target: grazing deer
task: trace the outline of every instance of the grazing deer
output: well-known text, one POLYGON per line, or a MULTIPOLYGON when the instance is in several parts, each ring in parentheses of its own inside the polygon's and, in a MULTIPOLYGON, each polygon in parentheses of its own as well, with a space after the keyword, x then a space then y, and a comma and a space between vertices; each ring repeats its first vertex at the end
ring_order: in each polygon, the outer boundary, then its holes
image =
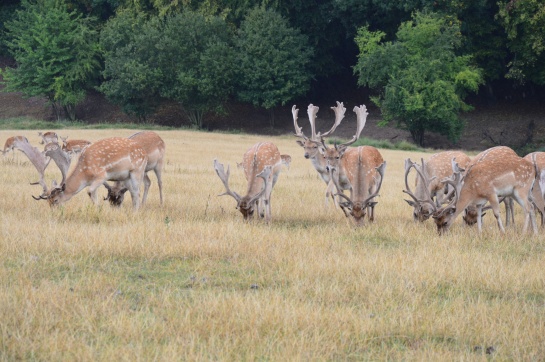
POLYGON ((23 136, 12 136, 7 139, 4 146, 2 153, 4 155, 15 148, 19 148, 18 144, 23 142, 28 144, 29 142, 27 138, 23 136))
POLYGON ((97 189, 106 181, 124 181, 130 192, 135 211, 140 207, 139 193, 147 162, 147 155, 137 142, 126 138, 113 137, 97 141, 83 150, 73 171, 62 185, 53 189, 46 195, 42 195, 39 199, 47 199, 51 206, 56 206, 67 201, 84 188, 89 187, 88 193, 94 203, 97 204, 97 189))
MULTIPOLYGON (((137 142, 144 150, 149 158, 145 169, 144 182, 144 191, 142 201, 142 205, 145 205, 149 188, 151 184, 151 181, 147 173, 153 170, 157 178, 160 197, 160 204, 163 205, 162 178, 162 174, 166 145, 159 135, 151 131, 143 131, 132 135, 128 138, 137 142)), ((114 206, 120 206, 124 199, 124 195, 128 188, 121 182, 116 182, 111 188, 106 182, 104 185, 108 190, 108 194, 105 199, 109 200, 110 204, 114 206)))
POLYGON ((413 220, 422 222, 428 219, 446 200, 448 192, 448 185, 443 181, 452 175, 452 160, 456 160, 459 166, 465 169, 471 160, 466 154, 460 151, 444 151, 432 155, 427 161, 421 160, 421 165, 411 161, 410 159, 405 159, 405 185, 407 189, 402 191, 410 196, 413 200, 405 200, 409 205, 413 207, 413 220), (413 167, 417 173, 414 192, 410 189, 408 180, 409 172, 413 167))
POLYGON ((532 152, 523 158, 531 162, 535 165, 537 174, 537 179, 532 190, 531 195, 531 199, 533 203, 535 210, 540 213, 541 223, 541 227, 545 227, 545 152, 532 152))
POLYGON ((295 105, 292 108, 292 112, 296 137, 302 138, 296 142, 304 149, 304 158, 309 159, 321 178, 327 185, 325 201, 326 199, 326 206, 330 195, 333 199, 336 206, 337 204, 336 200, 333 196, 334 185, 332 181, 329 173, 326 169, 326 161, 319 149, 321 145, 321 140, 333 133, 344 117, 346 109, 343 104, 344 103, 337 102, 337 107, 330 107, 335 113, 335 122, 332 128, 323 134, 316 134, 315 125, 316 117, 319 107, 315 106, 312 104, 309 105, 307 111, 311 128, 311 135, 309 139, 302 131, 302 127, 299 127, 297 122, 298 116, 298 110, 295 105))
POLYGON ((326 161, 328 170, 337 189, 338 195, 347 201, 340 204, 346 215, 351 215, 357 227, 363 225, 365 216, 368 211, 369 221, 374 221, 374 208, 376 204, 374 198, 378 195, 383 181, 386 164, 378 150, 371 146, 363 146, 348 149, 348 146, 357 141, 365 125, 367 113, 366 106, 354 107, 357 118, 357 131, 353 138, 347 142, 329 149, 323 141, 320 149, 326 161), (346 189, 350 190, 349 198, 342 192, 346 189))
MULTIPOLYGON (((476 205, 478 215, 482 215, 482 208, 488 201, 496 219, 501 233, 505 232, 500 216, 500 209, 499 205, 501 197, 511 197, 521 205, 526 215, 523 232, 527 231, 528 225, 532 224, 533 232, 537 233, 533 211, 533 207, 528 198, 535 180, 535 171, 534 166, 531 162, 519 157, 506 147, 494 147, 483 152, 473 159, 463 175, 456 162, 453 162, 453 177, 444 181, 453 186, 454 196, 449 204, 436 211, 433 215, 439 234, 446 232, 450 227, 458 215, 470 205, 476 205)), ((482 232, 482 218, 478 216, 477 221, 479 232, 482 232)))
POLYGON ((52 131, 47 131, 49 132, 41 133, 43 132, 38 132, 38 134, 41 139, 40 144, 58 143, 58 134, 52 131))
POLYGON ((219 163, 215 158, 214 163, 214 169, 224 185, 226 192, 218 196, 228 195, 233 197, 237 202, 236 208, 242 213, 244 220, 248 220, 252 219, 256 209, 260 216, 265 218, 266 222, 270 222, 271 218, 271 204, 270 200, 273 187, 276 183, 283 164, 291 159, 288 155, 281 156, 276 145, 270 142, 259 142, 247 150, 244 155, 242 165, 246 179, 248 183, 245 197, 241 196, 235 192, 230 190, 229 184, 230 168, 225 172, 223 164, 219 163))
POLYGON ((82 150, 90 144, 91 144, 91 142, 87 140, 68 140, 68 137, 60 137, 63 143, 62 150, 64 151, 72 157, 76 154, 81 153, 82 150))

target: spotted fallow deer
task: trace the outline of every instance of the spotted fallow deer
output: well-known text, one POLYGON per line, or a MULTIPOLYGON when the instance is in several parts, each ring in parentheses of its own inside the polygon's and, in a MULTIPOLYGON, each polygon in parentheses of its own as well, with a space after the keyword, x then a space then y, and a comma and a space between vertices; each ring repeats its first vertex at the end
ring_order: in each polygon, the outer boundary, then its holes
POLYGON ((39 143, 41 144, 58 143, 58 138, 59 138, 57 133, 52 131, 48 131, 48 132, 41 133, 43 132, 38 132, 38 134, 41 139, 39 143))
POLYGON ((383 181, 386 163, 378 150, 371 146, 362 146, 348 149, 348 146, 357 141, 366 123, 367 111, 365 105, 353 108, 357 118, 357 131, 353 138, 347 142, 329 149, 324 141, 320 149, 327 162, 327 167, 337 190, 337 195, 347 200, 340 204, 345 214, 351 216, 356 226, 362 226, 367 212, 370 221, 374 221, 374 208, 376 204, 374 200, 378 195, 383 181), (347 189, 351 192, 349 198, 342 192, 347 189))
POLYGON ((534 205, 535 211, 539 212, 541 220, 541 228, 545 227, 545 152, 532 152, 523 158, 535 164, 536 169, 537 179, 531 193, 531 199, 534 205))
POLYGON ((2 153, 4 155, 10 151, 15 150, 13 149, 18 148, 18 144, 23 142, 28 144, 29 142, 27 138, 23 136, 12 136, 7 139, 4 146, 2 153))
POLYGON ((264 217, 267 223, 271 221, 271 195, 273 188, 276 183, 283 164, 289 160, 289 157, 282 158, 276 145, 270 142, 259 142, 247 150, 244 155, 242 165, 247 182, 248 182, 246 194, 242 196, 235 192, 230 190, 229 183, 230 170, 225 171, 224 166, 215 159, 214 162, 214 169, 224 185, 226 192, 218 196, 228 195, 233 197, 237 203, 236 208, 242 213, 244 220, 249 220, 253 218, 255 212, 258 211, 260 217, 264 217))
POLYGON ((325 202, 327 207, 328 200, 331 195, 336 206, 337 204, 336 200, 333 196, 334 185, 332 181, 329 173, 326 169, 326 161, 319 149, 321 145, 321 139, 328 136, 333 133, 344 117, 346 110, 342 102, 337 102, 337 107, 331 107, 335 114, 335 121, 333 127, 328 131, 322 134, 320 133, 316 134, 316 128, 315 124, 317 113, 320 108, 311 104, 309 105, 307 111, 311 128, 311 134, 309 139, 302 131, 302 127, 299 127, 297 122, 298 116, 298 110, 295 105, 292 108, 292 113, 294 122, 295 136, 301 139, 296 141, 304 150, 304 158, 309 159, 321 178, 327 185, 325 197, 325 202))
POLYGON ((443 181, 452 175, 452 160, 455 160, 461 168, 465 169, 471 160, 466 154, 460 151, 445 151, 433 154, 428 160, 421 159, 420 165, 408 159, 405 160, 405 182, 406 190, 402 191, 410 196, 413 200, 405 200, 409 205, 413 207, 413 217, 415 221, 423 222, 432 216, 432 214, 440 208, 447 199, 448 191, 448 185, 443 181), (416 172, 415 188, 413 192, 409 186, 408 176, 412 167, 416 172))
MULTIPOLYGON (((450 203, 436 211, 433 215, 439 234, 446 233, 458 215, 470 205, 476 205, 478 215, 482 215, 482 208, 488 201, 496 219, 501 233, 505 232, 500 216, 500 198, 511 197, 521 205, 525 214, 525 220, 523 232, 527 231, 529 223, 532 227, 535 234, 537 231, 533 210, 529 197, 535 178, 535 169, 532 163, 518 156, 505 147, 494 147, 483 152, 472 160, 463 174, 456 162, 452 162, 453 172, 453 177, 444 181, 453 187, 454 195, 450 203)), ((482 218, 478 216, 477 221, 479 232, 482 232, 482 218)))
MULTIPOLYGON (((153 170, 157 178, 161 205, 163 204, 162 179, 162 173, 166 146, 163 140, 157 133, 150 131, 143 131, 132 135, 128 138, 137 142, 144 150, 149 158, 145 169, 144 182, 144 191, 142 199, 142 205, 145 205, 151 181, 147 173, 153 170)), ((110 204, 113 206, 120 206, 124 199, 124 195, 128 188, 121 182, 116 182, 113 186, 109 186, 107 182, 103 185, 108 189, 108 194, 105 199, 109 200, 110 204)))
POLYGON ((96 141, 83 150, 73 171, 62 185, 53 189, 38 199, 47 199, 51 206, 57 206, 67 201, 84 188, 89 187, 88 193, 94 203, 97 204, 97 189, 106 181, 124 181, 130 192, 134 210, 138 209, 140 205, 139 194, 140 185, 144 176, 147 159, 147 154, 137 142, 126 138, 114 137, 96 141))
POLYGON ((72 140, 68 140, 68 137, 60 137, 63 143, 62 150, 66 152, 70 157, 72 157, 77 154, 81 153, 82 150, 90 144, 91 144, 91 142, 87 140, 78 139, 72 140))

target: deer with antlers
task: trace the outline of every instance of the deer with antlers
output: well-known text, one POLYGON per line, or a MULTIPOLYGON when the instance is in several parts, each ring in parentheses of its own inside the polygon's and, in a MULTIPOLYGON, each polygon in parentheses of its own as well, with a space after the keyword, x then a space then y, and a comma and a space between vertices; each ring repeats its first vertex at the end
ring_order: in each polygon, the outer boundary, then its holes
POLYGON ((10 151, 12 151, 17 148, 20 148, 17 146, 21 143, 25 143, 29 144, 29 142, 27 138, 23 136, 12 136, 7 139, 4 146, 2 153, 4 155, 10 151))
MULTIPOLYGON (((147 155, 148 161, 145 169, 144 182, 144 191, 142 199, 142 205, 145 205, 151 181, 147 173, 153 170, 157 178, 161 205, 163 204, 162 179, 162 174, 166 145, 162 138, 154 132, 150 131, 143 131, 132 135, 128 138, 135 141, 143 148, 147 155)), ((109 186, 108 182, 103 184, 108 189, 108 194, 105 199, 109 200, 110 204, 114 206, 120 206, 124 199, 124 195, 128 189, 122 182, 116 182, 113 186, 109 186)))
POLYGON ((244 154, 242 165, 247 182, 248 182, 246 194, 242 196, 235 192, 230 190, 229 183, 230 169, 225 170, 223 165, 214 159, 214 169, 224 185, 226 192, 218 196, 228 195, 232 197, 236 200, 237 204, 236 208, 242 213, 244 220, 249 220, 253 218, 255 212, 257 211, 261 218, 263 216, 268 224, 271 220, 271 204, 270 200, 272 191, 277 181, 280 172, 283 165, 292 159, 286 155, 281 155, 276 145, 270 142, 259 142, 248 149, 244 154))
POLYGON ((413 200, 405 200, 409 205, 413 207, 413 220, 422 222, 431 217, 434 212, 438 210, 447 199, 448 195, 448 185, 443 181, 452 175, 452 160, 455 160, 461 168, 465 168, 470 163, 471 159, 464 153, 460 151, 446 151, 433 154, 428 160, 421 159, 421 165, 408 159, 405 160, 405 185, 406 189, 402 191, 410 196, 413 200), (413 192, 409 186, 408 176, 412 168, 416 171, 415 188, 413 192))
MULTIPOLYGON (((435 221, 439 234, 446 232, 450 227, 458 215, 470 205, 476 205, 478 215, 482 215, 482 208, 488 201, 496 219, 501 233, 505 232, 500 216, 500 197, 511 197, 521 205, 525 213, 525 220, 523 232, 526 232, 530 223, 535 234, 537 232, 533 211, 533 207, 529 199, 530 193, 535 180, 535 169, 532 163, 518 156, 506 147, 494 147, 483 152, 472 160, 464 173, 455 161, 452 162, 453 176, 445 181, 453 187, 453 197, 449 204, 434 212, 433 217, 435 221)), ((482 218, 477 216, 478 232, 482 232, 482 218)))
POLYGON ((383 180, 386 163, 378 150, 371 146, 361 146, 351 149, 347 147, 357 141, 365 125, 368 113, 364 104, 353 109, 357 116, 357 131, 351 140, 345 143, 328 148, 322 138, 322 145, 320 149, 326 161, 327 168, 336 187, 337 195, 347 200, 340 204, 346 216, 350 215, 357 226, 363 225, 366 213, 370 221, 374 221, 374 208, 377 202, 373 200, 378 196, 383 180), (349 197, 342 192, 347 189, 351 192, 349 197))
POLYGON ((302 127, 299 127, 297 122, 298 116, 298 110, 295 105, 292 108, 292 112, 296 137, 300 138, 297 142, 304 150, 304 158, 309 159, 321 178, 327 185, 325 201, 326 199, 326 207, 330 196, 333 198, 335 205, 337 205, 336 199, 333 196, 334 185, 331 179, 330 174, 326 168, 326 161, 319 149, 321 146, 321 140, 333 133, 344 117, 346 110, 342 102, 337 102, 337 107, 330 107, 335 113, 335 121, 333 127, 328 131, 322 134, 320 133, 316 134, 316 125, 315 127, 316 118, 319 107, 315 106, 312 104, 309 105, 307 111, 311 128, 311 134, 309 139, 302 131, 302 127))
POLYGON ((147 154, 136 141, 125 138, 114 137, 97 141, 83 150, 73 171, 62 185, 51 190, 45 195, 41 195, 38 199, 46 199, 51 206, 57 206, 67 201, 84 188, 89 187, 88 193, 94 203, 97 204, 97 189, 106 181, 124 181, 130 192, 134 209, 136 210, 140 207, 139 193, 147 162, 147 154))

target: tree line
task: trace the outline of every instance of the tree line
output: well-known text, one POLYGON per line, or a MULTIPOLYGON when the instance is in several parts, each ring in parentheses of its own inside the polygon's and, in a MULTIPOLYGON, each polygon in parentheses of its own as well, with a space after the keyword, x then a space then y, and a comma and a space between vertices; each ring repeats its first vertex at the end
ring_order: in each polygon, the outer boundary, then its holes
POLYGON ((48 100, 59 118, 75 118, 75 105, 83 101, 88 90, 97 88, 111 102, 120 106, 127 113, 142 121, 153 114, 163 100, 179 102, 194 126, 202 127, 206 114, 224 112, 224 104, 233 99, 269 110, 274 126, 274 108, 302 97, 331 96, 347 79, 370 92, 372 101, 381 109, 384 123, 392 122, 410 131, 416 143, 423 144, 425 132, 437 132, 457 141, 464 126, 459 114, 472 108, 465 99, 474 92, 490 98, 508 96, 518 93, 541 93, 545 84, 545 5, 541 0, 380 0, 337 0, 315 1, 293 0, 186 0, 173 2, 168 0, 5 0, 0 6, 0 55, 12 57, 17 65, 1 70, 6 91, 20 91, 26 96, 42 96, 48 100))

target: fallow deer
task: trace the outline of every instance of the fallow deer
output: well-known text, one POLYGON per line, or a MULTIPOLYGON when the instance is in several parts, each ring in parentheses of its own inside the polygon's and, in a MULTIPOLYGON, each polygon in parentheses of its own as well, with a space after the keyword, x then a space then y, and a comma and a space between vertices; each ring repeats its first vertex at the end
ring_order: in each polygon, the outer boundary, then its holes
POLYGON ((452 175, 452 161, 454 158, 460 167, 465 169, 471 160, 466 154, 460 151, 446 151, 433 154, 427 161, 422 160, 420 165, 408 159, 405 160, 405 182, 406 190, 402 191, 408 194, 413 200, 405 200, 409 205, 413 207, 413 220, 422 222, 428 219, 446 200, 448 189, 447 185, 444 180, 452 175), (413 167, 416 172, 415 190, 413 192, 409 186, 408 176, 413 167))
POLYGON ((224 185, 226 192, 218 196, 228 195, 231 196, 236 200, 237 204, 236 208, 242 213, 244 220, 249 220, 253 218, 255 212, 258 211, 259 215, 265 218, 266 222, 271 222, 271 195, 273 188, 276 183, 283 164, 291 159, 289 156, 281 157, 280 153, 276 145, 270 142, 259 142, 247 150, 244 155, 242 164, 247 182, 248 182, 246 194, 242 196, 235 192, 230 190, 229 183, 230 170, 225 171, 224 166, 215 159, 214 162, 214 169, 224 185))
POLYGON ((319 107, 309 104, 307 111, 311 128, 311 134, 309 139, 302 131, 302 127, 299 127, 297 122, 298 116, 298 110, 295 105, 292 108, 292 112, 296 137, 300 138, 297 142, 304 150, 304 158, 309 159, 321 178, 327 185, 325 200, 327 205, 330 195, 333 199, 336 206, 337 204, 336 200, 333 196, 334 185, 332 181, 329 173, 326 169, 326 160, 319 150, 321 143, 321 139, 332 134, 343 119, 346 109, 342 102, 337 102, 337 107, 330 107, 335 113, 335 121, 333 127, 328 131, 322 134, 320 133, 316 134, 316 127, 315 123, 317 114, 319 107))
POLYGON ((347 201, 340 204, 346 215, 351 215, 357 227, 363 225, 366 212, 370 221, 374 221, 374 208, 377 203, 373 200, 378 196, 383 180, 386 163, 378 150, 371 146, 362 146, 348 149, 348 146, 357 141, 365 125, 368 114, 365 105, 353 108, 357 118, 357 131, 353 138, 347 142, 329 149, 323 141, 320 149, 326 161, 328 170, 337 189, 338 195, 347 201), (349 198, 342 192, 347 188, 350 192, 349 198))
POLYGON ((81 151, 91 143, 90 141, 86 140, 77 139, 73 140, 68 140, 68 137, 60 137, 63 143, 62 150, 72 157, 76 154, 81 153, 81 151))
POLYGON ((147 154, 136 141, 125 138, 114 137, 101 140, 93 143, 83 150, 73 171, 62 185, 53 189, 46 195, 42 195, 39 199, 47 199, 51 206, 57 206, 67 201, 84 188, 89 187, 88 193, 94 203, 97 204, 97 189, 106 181, 124 181, 131 195, 134 210, 140 207, 139 190, 144 175, 147 162, 147 154))
MULTIPOLYGON (((162 173, 166 146, 161 137, 154 132, 150 131, 143 131, 132 135, 128 138, 137 142, 145 151, 148 157, 148 161, 145 169, 144 182, 144 191, 142 199, 142 205, 145 205, 151 181, 147 173, 153 170, 157 178, 161 205, 163 204, 162 179, 162 173)), ((107 182, 103 185, 108 189, 108 194, 106 198, 112 206, 120 206, 124 199, 124 195, 128 188, 121 182, 116 182, 113 186, 109 186, 107 182)))
POLYGON ((38 134, 41 139, 40 144, 58 143, 58 137, 57 133, 52 131, 48 131, 48 132, 41 133, 43 132, 38 132, 38 134))
MULTIPOLYGON (((537 231, 533 211, 533 207, 529 199, 530 192, 535 180, 535 169, 532 163, 518 156, 505 147, 494 147, 483 152, 472 160, 464 174, 457 164, 453 161, 453 177, 444 181, 453 186, 454 196, 449 204, 436 211, 433 215, 439 234, 446 233, 458 215, 470 205, 474 204, 477 208, 478 215, 482 215, 482 208, 488 201, 496 219, 501 233, 505 232, 500 216, 500 197, 511 197, 521 205, 525 213, 525 220, 523 232, 527 231, 529 223, 532 227, 535 234, 537 231)), ((478 216, 477 221, 479 231, 482 232, 482 219, 478 216)))
POLYGON ((15 148, 19 148, 16 146, 20 143, 23 142, 28 144, 29 142, 27 138, 23 136, 12 136, 7 139, 4 146, 2 153, 4 155, 15 148))
POLYGON ((534 205, 535 210, 540 213, 541 223, 541 227, 545 227, 545 152, 532 152, 523 158, 535 164, 537 175, 537 179, 532 190, 531 195, 531 199, 534 205))

